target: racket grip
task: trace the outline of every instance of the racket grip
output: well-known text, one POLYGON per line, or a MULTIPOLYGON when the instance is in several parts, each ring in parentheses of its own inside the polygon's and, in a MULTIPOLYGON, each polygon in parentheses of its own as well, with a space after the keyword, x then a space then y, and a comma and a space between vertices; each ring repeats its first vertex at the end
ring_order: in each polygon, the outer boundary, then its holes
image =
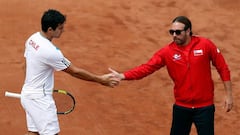
POLYGON ((10 92, 6 91, 5 94, 6 97, 21 98, 21 94, 10 92))

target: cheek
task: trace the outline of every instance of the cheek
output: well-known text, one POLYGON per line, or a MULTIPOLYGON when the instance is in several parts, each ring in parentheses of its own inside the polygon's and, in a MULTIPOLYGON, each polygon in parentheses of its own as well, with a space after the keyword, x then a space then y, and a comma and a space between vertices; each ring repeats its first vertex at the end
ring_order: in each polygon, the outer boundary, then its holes
POLYGON ((64 30, 59 30, 60 35, 62 33, 63 33, 64 30))
POLYGON ((186 33, 182 38, 182 39, 186 41, 187 37, 186 33))
POLYGON ((56 35, 60 35, 62 32, 63 31, 60 30, 56 31, 56 35))
POLYGON ((62 32, 58 30, 54 32, 54 37, 59 37, 60 36, 62 32))
POLYGON ((186 39, 186 35, 184 34, 180 34, 182 35, 177 36, 178 39, 185 40, 186 39))

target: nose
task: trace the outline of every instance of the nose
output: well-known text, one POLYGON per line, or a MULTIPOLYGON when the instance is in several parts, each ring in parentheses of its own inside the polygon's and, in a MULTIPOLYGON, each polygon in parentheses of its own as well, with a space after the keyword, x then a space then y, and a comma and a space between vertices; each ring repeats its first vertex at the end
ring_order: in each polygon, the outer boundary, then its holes
POLYGON ((177 36, 176 32, 174 32, 172 36, 175 37, 177 36))

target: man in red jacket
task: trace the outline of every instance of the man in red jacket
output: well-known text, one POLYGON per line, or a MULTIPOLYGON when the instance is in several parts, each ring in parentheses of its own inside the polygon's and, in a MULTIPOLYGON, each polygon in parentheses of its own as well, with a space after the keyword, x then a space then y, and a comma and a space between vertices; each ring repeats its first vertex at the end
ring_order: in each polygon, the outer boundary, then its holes
POLYGON ((219 49, 208 39, 201 37, 192 35, 192 27, 191 22, 186 16, 178 16, 172 21, 172 25, 169 31, 173 38, 173 42, 167 45, 155 53, 151 59, 146 63, 132 69, 123 73, 119 73, 111 69, 110 69, 114 75, 122 80, 133 80, 140 79, 147 76, 160 69, 161 67, 166 66, 169 74, 174 83, 174 90, 175 102, 173 107, 171 135, 189 135, 191 128, 193 122, 197 128, 198 135, 214 135, 214 114, 215 110, 214 101, 214 86, 211 74, 211 62, 213 66, 215 66, 223 82, 226 93, 225 106, 227 113, 231 110, 233 106, 232 90, 229 69, 219 49))

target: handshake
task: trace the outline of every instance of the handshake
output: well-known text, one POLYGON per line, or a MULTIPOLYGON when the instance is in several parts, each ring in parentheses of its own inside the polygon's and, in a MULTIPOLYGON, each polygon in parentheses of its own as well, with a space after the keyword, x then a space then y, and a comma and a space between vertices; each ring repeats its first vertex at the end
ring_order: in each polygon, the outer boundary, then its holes
POLYGON ((101 79, 100 83, 103 85, 111 87, 115 87, 115 86, 119 85, 120 81, 124 79, 125 79, 124 74, 120 73, 119 73, 116 71, 110 68, 108 69, 110 72, 110 73, 102 75, 101 77, 100 75, 100 81, 101 79))

